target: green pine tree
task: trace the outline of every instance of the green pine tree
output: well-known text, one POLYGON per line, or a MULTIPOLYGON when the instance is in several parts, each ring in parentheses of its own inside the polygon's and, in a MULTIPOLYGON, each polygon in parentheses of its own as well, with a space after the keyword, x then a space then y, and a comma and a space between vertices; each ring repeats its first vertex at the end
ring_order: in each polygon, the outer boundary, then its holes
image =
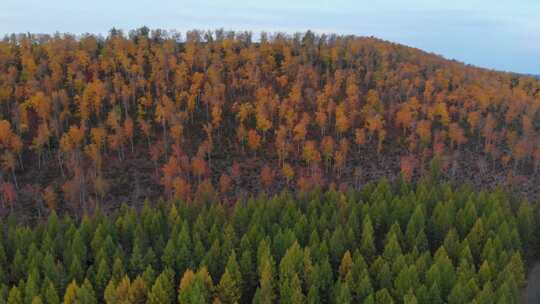
POLYGON ((389 291, 385 288, 378 290, 375 294, 375 300, 377 304, 393 304, 394 302, 394 300, 389 291))
POLYGON ((275 291, 275 286, 273 265, 271 258, 268 256, 263 259, 260 264, 260 273, 259 286, 254 297, 255 303, 264 304, 269 304, 273 303, 276 298, 275 291))
POLYGON ((97 303, 97 299, 93 288, 92 285, 88 279, 85 279, 83 284, 81 286, 77 291, 76 296, 77 301, 75 302, 78 304, 95 304, 97 303))
POLYGON ((349 303, 353 303, 352 300, 351 290, 347 281, 343 281, 345 282, 338 282, 335 288, 335 292, 336 296, 335 303, 341 303, 345 304, 349 303))
POLYGON ((222 303, 227 304, 232 304, 236 303, 240 300, 241 296, 240 288, 239 288, 238 284, 233 277, 233 275, 226 269, 221 279, 217 288, 219 297, 222 303))
POLYGON ((173 285, 174 273, 169 269, 165 269, 157 278, 148 295, 148 304, 169 304, 174 302, 175 294, 173 285))
POLYGON ((24 296, 24 302, 27 304, 31 304, 34 298, 35 297, 39 295, 39 273, 37 269, 33 269, 30 273, 27 280, 25 285, 24 296))
POLYGON ((131 276, 134 277, 144 271, 144 267, 145 263, 144 258, 142 254, 142 250, 139 244, 139 242, 135 242, 129 261, 129 271, 131 276))
POLYGON ((31 304, 43 304, 43 302, 40 296, 36 296, 32 299, 31 304))
POLYGON ((360 248, 361 253, 365 256, 367 260, 371 261, 375 257, 376 251, 374 240, 374 230, 369 215, 364 218, 362 232, 360 248))
POLYGON ((7 304, 24 304, 21 293, 17 287, 15 286, 10 289, 7 301, 7 304))
POLYGON ((60 304, 60 298, 56 289, 51 281, 50 280, 45 283, 42 294, 43 294, 44 299, 47 304, 60 304))

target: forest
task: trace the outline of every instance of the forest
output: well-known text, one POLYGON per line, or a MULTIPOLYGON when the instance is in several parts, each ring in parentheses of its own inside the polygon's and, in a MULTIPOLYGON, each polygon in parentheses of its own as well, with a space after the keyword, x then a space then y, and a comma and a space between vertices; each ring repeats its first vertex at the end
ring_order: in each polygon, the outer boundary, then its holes
POLYGON ((417 180, 426 173, 432 160, 437 159, 447 179, 459 182, 466 181, 482 189, 493 189, 499 186, 518 192, 534 202, 539 195, 540 140, 539 129, 540 81, 532 77, 477 68, 408 47, 374 38, 332 35, 263 33, 255 40, 250 32, 192 31, 183 34, 142 28, 127 33, 113 29, 107 36, 58 34, 52 35, 25 34, 6 36, 0 43, 0 216, 14 212, 23 218, 43 218, 52 211, 81 215, 99 208, 104 211, 117 209, 123 202, 140 208, 144 199, 187 200, 212 192, 230 204, 261 192, 275 194, 287 189, 304 193, 319 188, 345 191, 384 177, 394 181, 401 173, 407 180, 417 180))
POLYGON ((540 80, 535 77, 478 68, 406 46, 371 37, 316 34, 310 31, 299 34, 235 32, 222 30, 178 32, 140 28, 127 33, 113 28, 107 35, 13 34, 0 40, 0 304, 253 303, 358 303, 395 304, 521 303, 528 269, 539 256, 540 244, 540 171, 540 80))
POLYGON ((477 192, 466 186, 455 188, 448 183, 434 179, 412 184, 403 179, 393 185, 384 179, 364 185, 361 191, 340 192, 315 190, 296 195, 286 191, 271 197, 263 195, 238 202, 232 209, 209 196, 192 201, 148 202, 139 210, 124 203, 112 216, 98 211, 77 221, 68 215, 61 217, 53 211, 47 220, 33 226, 23 225, 12 215, 1 222, 3 236, 0 240, 0 303, 50 304, 133 303, 165 304, 172 303, 376 303, 380 304, 403 303, 449 304, 470 303, 520 303, 520 290, 525 284, 525 261, 538 250, 538 230, 535 225, 540 217, 540 208, 514 198, 502 191, 477 192))

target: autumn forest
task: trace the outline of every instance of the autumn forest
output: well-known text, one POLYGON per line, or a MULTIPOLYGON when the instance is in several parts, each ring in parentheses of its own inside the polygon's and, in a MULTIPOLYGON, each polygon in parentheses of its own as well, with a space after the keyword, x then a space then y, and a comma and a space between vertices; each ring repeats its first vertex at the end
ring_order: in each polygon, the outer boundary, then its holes
POLYGON ((31 34, 7 35, 0 43, 0 297, 0 303, 493 303, 518 303, 528 263, 536 257, 540 232, 534 225, 540 218, 540 208, 533 202, 540 198, 540 81, 535 77, 482 69, 378 38, 334 35, 263 33, 194 30, 184 34, 141 28, 127 33, 114 29, 107 35, 31 34))

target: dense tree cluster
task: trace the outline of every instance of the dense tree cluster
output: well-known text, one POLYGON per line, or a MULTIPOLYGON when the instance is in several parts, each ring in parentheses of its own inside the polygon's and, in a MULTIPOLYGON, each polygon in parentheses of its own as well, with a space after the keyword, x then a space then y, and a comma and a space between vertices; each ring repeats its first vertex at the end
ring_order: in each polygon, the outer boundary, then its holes
POLYGON ((473 171, 472 179, 482 177, 500 184, 506 180, 535 186, 535 178, 523 179, 522 175, 534 176, 540 162, 539 110, 540 104, 540 80, 474 68, 414 49, 376 39, 307 33, 292 35, 262 33, 255 43, 249 33, 191 31, 184 35, 142 28, 126 34, 113 29, 107 37, 88 35, 11 35, 0 42, 0 203, 4 211, 21 206, 38 214, 61 207, 76 210, 93 208, 98 202, 137 201, 160 196, 190 200, 202 192, 214 192, 233 201, 235 197, 263 188, 274 193, 291 186, 306 192, 316 187, 341 189, 352 188, 380 176, 396 176, 400 171, 409 179, 422 175, 429 160, 438 156, 447 175, 462 178, 473 171))
POLYGON ((359 192, 313 191, 296 196, 285 192, 269 198, 264 196, 238 202, 233 210, 211 200, 149 204, 140 210, 125 205, 113 216, 97 215, 77 221, 68 216, 61 218, 54 213, 33 227, 18 224, 13 215, 1 223, 0 252, 0 303, 50 304, 63 303, 298 303, 424 303, 428 304, 441 303, 517 303, 525 280, 524 259, 536 245, 535 223, 539 213, 527 203, 515 204, 503 192, 477 193, 466 187, 455 189, 444 183, 423 182, 414 186, 405 182, 392 186, 385 180, 367 185, 359 192))

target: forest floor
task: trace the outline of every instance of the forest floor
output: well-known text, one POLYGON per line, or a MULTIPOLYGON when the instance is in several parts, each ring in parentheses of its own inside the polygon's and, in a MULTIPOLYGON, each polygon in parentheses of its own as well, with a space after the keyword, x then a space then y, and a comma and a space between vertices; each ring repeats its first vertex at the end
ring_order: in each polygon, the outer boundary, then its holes
MULTIPOLYGON (((463 152, 447 157, 443 177, 455 185, 468 184, 480 190, 490 191, 499 187, 509 190, 520 198, 526 198, 532 203, 540 199, 540 173, 525 165, 515 167, 502 165, 496 162, 489 161, 487 157, 475 151, 466 148, 463 152)), ((123 202, 133 206, 142 206, 145 200, 156 201, 165 195, 160 181, 162 164, 156 166, 141 147, 137 147, 134 153, 128 153, 126 158, 121 162, 113 153, 104 157, 103 175, 109 185, 106 195, 99 199, 100 209, 108 213, 117 209, 123 202)), ((61 188, 64 180, 57 164, 54 160, 54 154, 44 156, 44 166, 38 167, 36 159, 31 157, 22 158, 26 169, 20 171, 17 178, 21 187, 14 210, 17 215, 26 219, 39 218, 47 212, 38 191, 25 191, 27 185, 37 185, 39 189, 51 184, 57 189, 58 201, 57 212, 80 213, 82 207, 64 202, 61 188)), ((240 160, 241 171, 240 178, 234 181, 233 189, 227 196, 221 198, 228 202, 251 196, 263 191, 269 194, 277 193, 287 187, 284 179, 278 176, 271 187, 263 187, 260 182, 260 169, 266 161, 274 164, 277 160, 235 153, 231 153, 229 149, 224 148, 215 153, 212 158, 212 171, 208 176, 216 187, 221 173, 230 171, 233 160, 240 160)), ((334 170, 323 167, 323 178, 327 181, 345 182, 348 186, 358 189, 367 183, 385 177, 391 181, 395 180, 400 171, 399 157, 400 151, 392 150, 380 155, 374 150, 367 147, 362 149, 351 151, 350 156, 339 177, 334 170)), ((415 181, 427 172, 429 165, 426 160, 418 165, 424 169, 416 169, 413 177, 415 181)), ((0 205, 0 218, 8 214, 10 209, 0 205)), ((94 210, 96 200, 87 202, 88 210, 94 210)), ((300 163, 292 164, 298 169, 297 174, 301 175, 303 169, 300 163)), ((86 195, 96 197, 89 186, 86 195)), ((294 182, 289 187, 292 191, 296 188, 294 182)))

